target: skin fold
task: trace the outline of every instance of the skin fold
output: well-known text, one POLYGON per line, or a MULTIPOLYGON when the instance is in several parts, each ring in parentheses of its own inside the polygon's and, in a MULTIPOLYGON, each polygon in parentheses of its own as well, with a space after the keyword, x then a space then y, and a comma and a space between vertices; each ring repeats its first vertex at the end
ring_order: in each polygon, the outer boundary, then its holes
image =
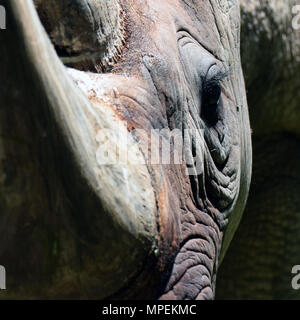
POLYGON ((1 136, 1 203, 0 224, 2 231, 0 246, 0 261, 11 272, 8 293, 9 298, 59 298, 214 299, 217 271, 241 218, 249 190, 252 161, 251 138, 246 95, 240 57, 240 9, 238 1, 138 0, 97 2, 90 1, 88 10, 84 1, 53 1, 51 8, 41 1, 1 1, 6 7, 12 24, 2 39, 7 45, 0 50, 4 65, 0 120, 1 136), (103 128, 108 130, 108 151, 113 150, 126 133, 131 133, 129 144, 131 152, 146 160, 149 156, 148 136, 139 131, 164 130, 162 141, 171 142, 171 151, 175 142, 171 137, 175 129, 185 137, 185 159, 182 163, 154 164, 149 161, 139 165, 132 163, 101 165, 96 152, 102 144, 99 133, 103 128), (70 31, 67 27, 77 13, 79 17, 70 31), (196 139, 192 132, 200 132, 196 139), (112 26, 120 29, 115 32, 112 26))

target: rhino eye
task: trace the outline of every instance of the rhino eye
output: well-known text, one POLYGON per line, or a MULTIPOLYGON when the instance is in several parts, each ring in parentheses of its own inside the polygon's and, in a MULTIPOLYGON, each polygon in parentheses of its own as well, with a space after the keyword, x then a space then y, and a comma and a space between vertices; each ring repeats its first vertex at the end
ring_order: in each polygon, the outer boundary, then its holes
POLYGON ((221 99, 221 88, 220 81, 226 77, 230 72, 222 72, 217 65, 213 65, 207 73, 205 78, 203 82, 202 93, 202 108, 201 106, 202 113, 202 117, 213 126, 218 120, 218 111, 221 99))
POLYGON ((213 109, 217 108, 220 100, 221 94, 221 87, 219 81, 214 79, 210 81, 205 82, 203 88, 203 97, 204 105, 205 105, 210 108, 214 108, 213 109))

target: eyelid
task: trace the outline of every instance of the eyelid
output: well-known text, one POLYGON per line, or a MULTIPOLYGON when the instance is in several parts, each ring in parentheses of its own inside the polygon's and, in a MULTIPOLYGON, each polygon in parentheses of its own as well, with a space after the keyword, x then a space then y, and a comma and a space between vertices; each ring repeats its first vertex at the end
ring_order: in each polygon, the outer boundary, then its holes
POLYGON ((226 71, 221 70, 219 66, 216 64, 212 64, 214 65, 211 65, 206 74, 204 80, 204 85, 206 84, 210 84, 208 83, 216 81, 221 81, 231 74, 231 70, 230 69, 226 71), (219 69, 210 77, 210 73, 212 69, 213 68, 219 69))

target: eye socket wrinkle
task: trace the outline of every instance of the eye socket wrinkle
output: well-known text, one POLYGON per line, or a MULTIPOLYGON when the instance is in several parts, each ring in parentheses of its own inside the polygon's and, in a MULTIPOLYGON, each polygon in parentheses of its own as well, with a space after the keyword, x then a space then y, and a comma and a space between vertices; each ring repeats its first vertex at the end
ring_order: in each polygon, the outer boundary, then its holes
POLYGON ((223 80, 227 77, 233 72, 230 69, 226 71, 219 70, 216 74, 209 78, 208 79, 207 74, 204 80, 204 85, 202 86, 206 87, 210 85, 223 80))

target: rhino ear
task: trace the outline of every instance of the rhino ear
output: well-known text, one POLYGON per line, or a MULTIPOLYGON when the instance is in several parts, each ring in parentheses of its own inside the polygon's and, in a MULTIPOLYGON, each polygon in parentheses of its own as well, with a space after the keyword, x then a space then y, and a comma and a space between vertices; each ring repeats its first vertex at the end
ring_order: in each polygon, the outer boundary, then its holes
MULTIPOLYGON (((127 129, 117 124, 109 105, 93 105, 71 80, 64 65, 60 61, 40 21, 32 0, 7 0, 2 2, 7 10, 9 24, 7 30, 1 34, 0 54, 2 65, 0 75, 1 90, 0 99, 0 149, 7 153, 16 152, 17 147, 22 148, 19 152, 31 166, 22 170, 23 160, 13 170, 19 170, 16 179, 21 179, 22 188, 18 187, 17 197, 25 206, 16 208, 19 204, 14 204, 13 209, 9 206, 1 210, 0 223, 5 229, 0 247, 0 252, 9 251, 10 261, 23 261, 16 269, 16 276, 22 274, 21 282, 16 284, 16 289, 30 287, 30 296, 56 297, 77 296, 83 291, 100 298, 106 297, 129 285, 128 281, 139 275, 151 282, 151 276, 143 276, 153 274, 153 262, 156 258, 155 254, 157 234, 156 225, 156 206, 150 177, 146 166, 122 165, 101 166, 97 161, 97 131, 103 127, 114 133, 118 128, 125 134, 127 129), (67 271, 66 279, 60 279, 58 283, 45 283, 41 293, 39 281, 35 279, 34 284, 24 284, 22 279, 31 279, 33 274, 38 278, 39 270, 43 269, 40 264, 48 259, 47 254, 53 251, 40 239, 45 233, 54 237, 61 248, 66 248, 67 254, 51 268, 43 280, 55 278, 56 267, 67 271), (4 137, 15 137, 24 143, 17 146, 4 137), (23 229, 25 224, 30 236, 24 236, 23 229), (146 262, 147 268, 143 268, 141 273, 141 264, 146 262), (25 253, 24 246, 31 249, 25 253), (80 268, 76 265, 80 259, 80 268), (64 287, 57 289, 58 284, 64 287), (35 221, 32 225, 32 215, 35 221), (38 255, 41 259, 35 259, 38 255)), ((116 142, 111 138, 110 148, 115 148, 116 142)), ((15 291, 12 295, 17 296, 15 291)))
POLYGON ((102 72, 110 69, 110 68, 119 57, 124 40, 123 16, 123 12, 117 0, 34 0, 34 2, 42 22, 62 61, 67 65, 78 69, 102 72))

